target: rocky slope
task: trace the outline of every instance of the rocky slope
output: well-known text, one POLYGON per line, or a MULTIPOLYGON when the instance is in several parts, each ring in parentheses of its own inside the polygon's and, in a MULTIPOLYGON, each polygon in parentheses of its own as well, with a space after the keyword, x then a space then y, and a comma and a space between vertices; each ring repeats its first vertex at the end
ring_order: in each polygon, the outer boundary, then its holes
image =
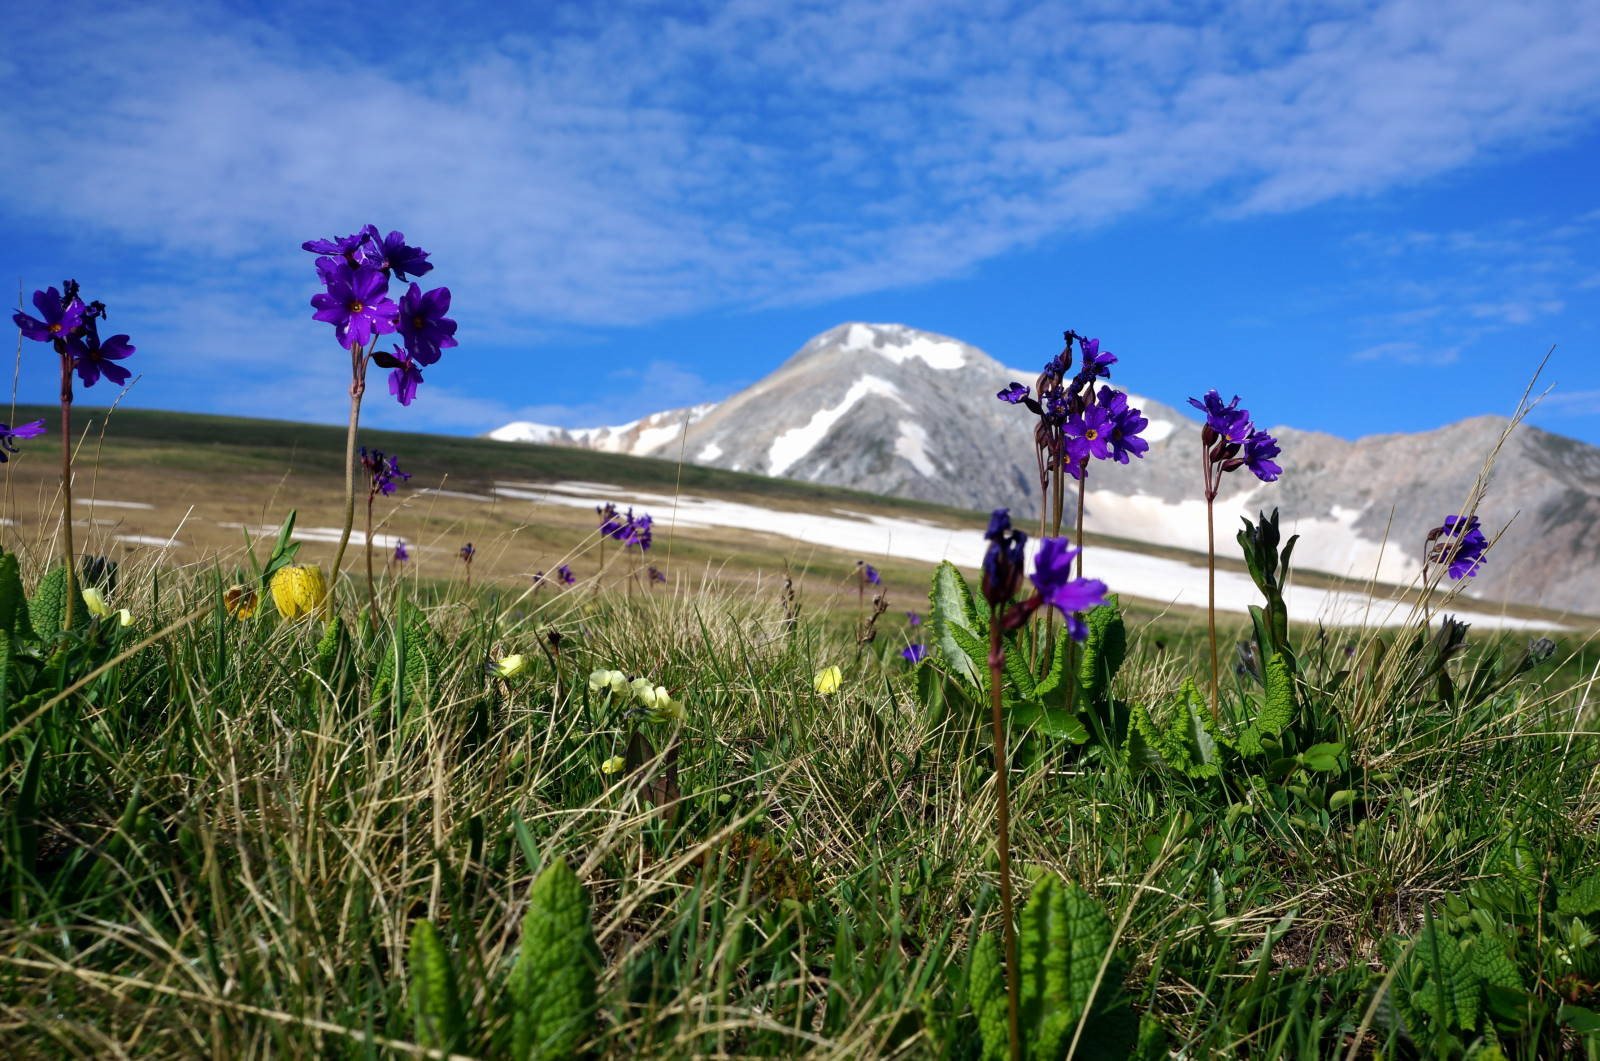
MULTIPOLYGON (((1032 384, 1035 371, 1012 370, 969 344, 904 326, 849 323, 814 337, 771 375, 723 402, 667 411, 618 427, 569 430, 519 422, 491 432, 491 437, 672 458, 748 472, 783 476, 983 510, 1002 505, 1032 515, 1039 507, 1030 413, 996 401, 993 393, 1014 378, 1032 384)), ((1275 484, 1261 484, 1248 475, 1230 476, 1217 513, 1219 539, 1230 542, 1239 516, 1278 506, 1288 527, 1303 536, 1296 563, 1332 573, 1404 582, 1418 574, 1423 538, 1447 513, 1460 511, 1484 463, 1509 424, 1503 417, 1477 417, 1430 432, 1373 436, 1352 441, 1290 428, 1273 428, 1282 441, 1284 476, 1275 484)), ((1490 536, 1505 530, 1482 574, 1471 584, 1473 595, 1600 614, 1600 449, 1524 425, 1505 440, 1479 513, 1490 536)), ((1101 533, 1195 549, 1205 548, 1204 506, 1195 483, 1200 424, 1185 411, 1133 396, 1150 421, 1148 457, 1127 466, 1097 462, 1088 483, 1086 525, 1101 533)))

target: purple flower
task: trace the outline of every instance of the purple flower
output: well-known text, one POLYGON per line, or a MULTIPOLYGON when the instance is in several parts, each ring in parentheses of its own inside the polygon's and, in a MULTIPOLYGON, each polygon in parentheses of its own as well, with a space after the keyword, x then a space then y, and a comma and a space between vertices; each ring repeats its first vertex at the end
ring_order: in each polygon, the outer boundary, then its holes
POLYGON ((341 346, 365 345, 375 336, 395 331, 398 306, 387 295, 387 277, 381 270, 365 266, 352 267, 339 262, 333 266, 325 278, 327 290, 312 297, 311 303, 317 310, 312 319, 335 325, 336 337, 341 346))
POLYGON ((1149 449, 1149 443, 1138 435, 1148 426, 1148 421, 1139 409, 1127 406, 1127 394, 1109 387, 1100 387, 1097 402, 1106 412, 1110 421, 1108 437, 1111 447, 1111 458, 1123 464, 1129 463, 1130 456, 1142 458, 1149 449))
POLYGON ((608 502, 601 506, 596 506, 595 510, 600 521, 598 528, 599 534, 604 537, 617 537, 622 531, 626 525, 626 521, 622 518, 614 504, 608 502))
POLYGON ((995 509, 992 514, 985 537, 990 543, 983 562, 982 594, 991 605, 1006 604, 1010 602, 1020 584, 1023 571, 1027 536, 1024 532, 1012 528, 1007 509, 995 509))
POLYGON ((905 612, 908 625, 913 627, 920 626, 922 622, 922 616, 918 613, 914 611, 905 612))
POLYGON ((1087 635, 1087 629, 1078 614, 1106 603, 1107 586, 1101 580, 1072 578, 1072 565, 1079 551, 1065 538, 1043 538, 1035 560, 1035 572, 1030 576, 1044 604, 1056 607, 1064 614, 1073 640, 1083 640, 1087 635))
POLYGON ((1188 403, 1206 414, 1206 423, 1219 438, 1236 443, 1244 442, 1250 430, 1250 416, 1248 410, 1237 408, 1239 399, 1236 394, 1229 403, 1223 403, 1218 392, 1214 389, 1207 392, 1203 399, 1190 398, 1188 403))
POLYGON ((397 540, 394 550, 393 557, 394 562, 399 563, 408 562, 410 554, 403 540, 397 540))
POLYGON ((369 496, 380 493, 386 496, 391 495, 395 492, 398 482, 408 480, 411 476, 399 469, 397 457, 392 455, 387 456, 381 451, 360 447, 360 462, 370 477, 369 496))
POLYGON ((458 555, 463 562, 468 565, 472 563, 476 550, 471 542, 466 542, 458 551, 458 555))
POLYGON ((563 564, 558 567, 557 572, 557 577, 560 582, 565 585, 570 585, 574 584, 576 580, 574 574, 569 566, 563 564))
POLYGON ((1278 479, 1283 469, 1270 459, 1280 454, 1280 449, 1274 437, 1264 431, 1252 430, 1245 440, 1243 453, 1246 465, 1261 481, 1272 482, 1278 479))
POLYGON ((928 651, 926 645, 918 643, 908 645, 900 651, 901 656, 908 662, 914 664, 920 663, 927 657, 928 651))
POLYGON ((1111 365, 1117 362, 1117 357, 1109 352, 1100 353, 1098 339, 1087 339, 1080 337, 1079 342, 1082 362, 1074 382, 1079 386, 1098 377, 1109 377, 1111 365))
POLYGON ((653 519, 647 514, 643 514, 635 520, 632 516, 631 508, 628 514, 628 522, 622 534, 618 539, 624 543, 625 547, 638 547, 642 552, 651 549, 653 519))
MULTIPOLYGON (((399 347, 395 347, 395 351, 390 360, 394 360, 395 368, 389 375, 389 391, 401 405, 409 405, 416 400, 416 388, 422 381, 422 371, 411 358, 411 354, 402 354, 399 347)), ((381 365, 387 365, 387 362, 377 362, 381 365)))
POLYGON ((1023 401, 1029 396, 1030 388, 1019 382, 1013 381, 1009 387, 998 392, 996 396, 1000 401, 1012 404, 1017 404, 1023 401))
POLYGON ((369 225, 362 231, 368 246, 366 264, 392 271, 396 278, 403 281, 411 277, 419 277, 432 270, 433 265, 427 261, 428 253, 404 243, 404 235, 398 231, 392 231, 380 241, 376 226, 369 225))
POLYGON ((667 579, 666 575, 654 566, 648 567, 648 577, 650 582, 654 583, 656 582, 665 583, 667 579))
MULTIPOLYGON (((370 261, 376 250, 370 246, 370 238, 376 235, 376 227, 369 225, 361 230, 348 236, 306 241, 302 245, 303 250, 328 258, 331 265, 340 262, 352 267, 364 264, 374 264, 370 261)), ((319 272, 323 267, 320 258, 318 264, 319 272)))
POLYGON ((125 385, 132 372, 116 363, 134 353, 136 348, 129 343, 127 334, 114 335, 101 342, 93 316, 85 318, 82 333, 67 342, 75 368, 85 388, 94 385, 103 376, 117 386, 125 385))
POLYGON ((860 576, 865 584, 874 585, 882 585, 880 573, 871 565, 858 561, 858 565, 860 569, 860 576))
POLYGON ((1105 409, 1096 404, 1085 407, 1081 413, 1069 419, 1064 427, 1068 471, 1076 478, 1080 466, 1087 458, 1106 459, 1110 454, 1112 420, 1105 409))
POLYGON ((397 325, 408 352, 421 365, 432 365, 440 359, 442 349, 458 346, 454 335, 457 323, 443 315, 449 310, 451 297, 449 289, 442 287, 423 293, 416 283, 411 283, 408 290, 400 298, 397 325))
POLYGON ((1456 580, 1475 576, 1486 559, 1485 554, 1489 544, 1475 515, 1468 518, 1453 514, 1446 517, 1442 525, 1429 533, 1428 540, 1432 542, 1443 538, 1430 551, 1429 558, 1433 563, 1448 563, 1448 576, 1456 580))
POLYGON ((19 452, 14 440, 33 438, 45 434, 44 420, 37 420, 11 428, 8 424, 0 423, 0 463, 5 463, 8 459, 7 453, 14 454, 19 452))
POLYGON ((64 297, 58 289, 52 286, 43 291, 35 290, 32 301, 40 315, 38 319, 21 312, 13 313, 13 319, 25 337, 31 340, 44 342, 65 341, 81 327, 85 318, 85 308, 81 300, 75 297, 64 297))

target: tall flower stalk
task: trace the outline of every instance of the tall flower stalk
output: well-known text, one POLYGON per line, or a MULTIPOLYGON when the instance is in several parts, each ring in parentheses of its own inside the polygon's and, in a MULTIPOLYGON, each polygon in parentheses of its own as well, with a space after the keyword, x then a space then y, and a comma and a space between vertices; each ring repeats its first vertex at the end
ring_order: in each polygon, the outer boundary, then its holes
MULTIPOLYGON (((64 630, 73 624, 78 581, 73 536, 71 409, 74 398, 72 375, 75 371, 86 388, 95 384, 103 377, 122 387, 132 374, 118 363, 136 351, 126 334, 118 334, 101 341, 97 322, 106 318, 106 307, 99 301, 84 303, 76 280, 66 280, 59 292, 54 286, 34 293, 33 302, 39 318, 18 311, 12 316, 25 338, 50 343, 60 359, 61 484, 63 501, 62 530, 60 540, 61 555, 66 574, 66 600, 63 617, 64 630)), ((13 439, 37 437, 45 432, 43 420, 11 428, 0 423, 0 450, 16 452, 13 439)), ((0 452, 0 463, 7 458, 0 452)))
POLYGON ((1007 509, 994 510, 985 537, 990 543, 983 562, 982 594, 990 607, 988 668, 997 806, 996 830, 1005 957, 1010 1058, 1019 1061, 1023 1055, 1020 1032, 1020 980, 1010 859, 1009 763, 1003 707, 1005 634, 1022 627, 1039 608, 1045 605, 1062 612, 1073 641, 1085 639, 1088 630, 1079 613, 1105 603, 1107 588, 1103 582, 1072 577, 1072 565, 1078 551, 1061 537, 1042 538, 1032 574, 1034 593, 1021 603, 1014 600, 1022 582, 1027 534, 1012 527, 1007 509))
POLYGON ((1282 470, 1272 459, 1281 453, 1276 438, 1255 427, 1248 410, 1239 408, 1239 396, 1225 404, 1213 388, 1200 399, 1190 398, 1189 403, 1207 415, 1201 434, 1203 474, 1207 509, 1208 555, 1208 634, 1210 654, 1209 706, 1213 721, 1220 722, 1219 699, 1219 662, 1215 621, 1215 557, 1214 502, 1219 493, 1223 475, 1245 466, 1263 482, 1276 481, 1282 470))
POLYGON ((350 236, 306 241, 301 248, 318 256, 314 265, 325 289, 312 297, 313 319, 334 325, 336 342, 349 353, 351 364, 350 402, 345 461, 346 513, 332 567, 332 579, 336 582, 353 527, 356 497, 357 436, 368 367, 373 363, 390 370, 389 391, 402 406, 411 404, 423 379, 421 368, 438 362, 443 349, 456 346, 456 323, 445 316, 450 304, 450 289, 441 287, 425 292, 413 281, 397 302, 389 297, 390 279, 404 281, 427 274, 433 267, 426 252, 405 243, 404 234, 393 230, 384 237, 374 225, 368 225, 350 236), (381 336, 398 333, 404 344, 385 351, 377 349, 381 336))

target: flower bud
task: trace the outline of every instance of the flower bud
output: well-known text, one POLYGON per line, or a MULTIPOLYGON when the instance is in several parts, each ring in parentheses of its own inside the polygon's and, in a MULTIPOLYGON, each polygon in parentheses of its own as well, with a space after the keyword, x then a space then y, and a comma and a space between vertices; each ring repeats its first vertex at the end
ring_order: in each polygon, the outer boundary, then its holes
POLYGON ((1025 547, 1027 538, 1025 533, 1011 527, 1007 509, 996 509, 992 514, 986 537, 990 543, 983 565, 982 594, 991 605, 1004 605, 1012 600, 1020 586, 1024 570, 1025 547))
POLYGON ((329 594, 328 587, 321 569, 315 565, 306 564, 285 566, 273 575, 269 587, 275 607, 285 620, 297 621, 320 613, 327 605, 329 594))

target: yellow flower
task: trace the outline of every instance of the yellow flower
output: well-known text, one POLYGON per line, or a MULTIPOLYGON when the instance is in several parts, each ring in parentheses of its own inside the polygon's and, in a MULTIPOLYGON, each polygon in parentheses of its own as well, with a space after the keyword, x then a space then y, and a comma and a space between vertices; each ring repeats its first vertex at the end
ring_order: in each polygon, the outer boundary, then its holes
POLYGON ((133 615, 129 609, 124 608, 117 611, 116 615, 120 626, 124 627, 131 626, 134 621, 133 615))
POLYGON ((223 592, 223 600, 225 608, 229 615, 241 621, 250 619, 257 610, 259 599, 258 595, 254 589, 245 585, 235 584, 223 592))
POLYGON ((281 616, 286 620, 297 621, 319 613, 326 607, 328 600, 328 587, 320 567, 308 564, 285 566, 275 573, 269 586, 273 601, 281 616))
POLYGON ((100 589, 96 587, 83 587, 81 595, 89 611, 93 616, 103 619, 111 615, 112 611, 100 589))
POLYGON ((623 757, 614 755, 603 762, 600 768, 603 773, 609 775, 613 775, 620 772, 624 769, 625 763, 623 757))
POLYGON ((600 669, 592 672, 589 681, 590 690, 597 693, 608 689, 613 694, 620 695, 628 686, 627 676, 621 671, 600 669))
POLYGON ((654 687, 648 679, 640 677, 634 679, 630 684, 630 689, 634 698, 644 706, 649 707, 654 701, 654 687))
POLYGON ((813 685, 816 692, 822 695, 828 695, 834 693, 840 688, 842 681, 842 670, 836 665, 831 665, 817 672, 813 680, 813 685))
POLYGON ((521 654, 512 654, 492 663, 489 668, 491 674, 495 677, 508 679, 522 672, 526 666, 526 657, 521 654))

